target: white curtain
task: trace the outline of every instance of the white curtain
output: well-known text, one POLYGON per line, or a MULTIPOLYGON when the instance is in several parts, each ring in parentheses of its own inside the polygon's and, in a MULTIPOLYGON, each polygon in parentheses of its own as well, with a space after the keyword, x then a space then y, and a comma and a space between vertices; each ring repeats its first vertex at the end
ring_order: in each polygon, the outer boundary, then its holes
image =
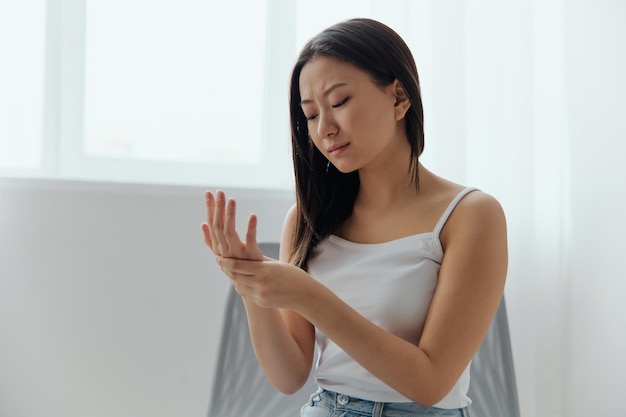
POLYGON ((620 121, 626 108, 626 25, 626 3, 618 0, 550 0, 546 1, 452 0, 444 2, 425 1, 399 2, 392 8, 372 9, 404 35, 414 52, 422 80, 426 119, 426 150, 423 160, 427 167, 444 176, 466 184, 477 186, 499 198, 508 216, 510 264, 506 290, 522 415, 536 417, 610 415, 620 406, 625 373, 626 329, 626 270, 622 238, 626 231, 626 168, 622 159, 626 150, 626 130, 620 121))

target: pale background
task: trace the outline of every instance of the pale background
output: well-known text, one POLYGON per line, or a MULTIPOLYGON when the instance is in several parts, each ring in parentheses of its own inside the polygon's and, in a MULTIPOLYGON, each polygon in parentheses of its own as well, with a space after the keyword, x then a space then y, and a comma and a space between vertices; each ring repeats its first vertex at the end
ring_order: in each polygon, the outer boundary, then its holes
MULTIPOLYGON (((481 187, 501 200, 509 221, 510 265, 506 292, 522 414, 528 417, 610 415, 621 411, 626 344, 626 265, 623 258, 626 204, 626 130, 622 121, 626 107, 625 4, 617 0, 536 1, 429 2, 429 14, 448 17, 447 27, 423 29, 428 20, 397 19, 397 11, 378 10, 381 20, 388 13, 406 38, 435 37, 415 54, 421 65, 427 126, 425 164, 436 172, 460 182, 481 187), (466 34, 462 44, 452 26, 466 34)), ((203 218, 203 187, 187 187, 7 178, 0 181, 0 411, 2 417, 55 416, 204 416, 207 409, 227 283, 202 245, 199 226, 203 218)), ((228 189, 240 202, 242 218, 254 210, 260 217, 260 241, 277 240, 283 217, 292 200, 290 192, 228 189)), ((219 180, 206 188, 220 187, 219 180)))

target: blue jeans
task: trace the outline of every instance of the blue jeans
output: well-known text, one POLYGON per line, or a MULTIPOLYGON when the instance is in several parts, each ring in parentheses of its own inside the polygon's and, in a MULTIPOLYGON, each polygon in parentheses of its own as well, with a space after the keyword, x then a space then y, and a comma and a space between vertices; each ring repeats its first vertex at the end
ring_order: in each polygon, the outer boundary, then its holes
POLYGON ((425 408, 413 403, 382 403, 369 401, 351 397, 333 392, 320 389, 310 397, 310 401, 301 408, 300 417, 410 417, 470 417, 467 408, 459 409, 444 409, 432 407, 425 408))

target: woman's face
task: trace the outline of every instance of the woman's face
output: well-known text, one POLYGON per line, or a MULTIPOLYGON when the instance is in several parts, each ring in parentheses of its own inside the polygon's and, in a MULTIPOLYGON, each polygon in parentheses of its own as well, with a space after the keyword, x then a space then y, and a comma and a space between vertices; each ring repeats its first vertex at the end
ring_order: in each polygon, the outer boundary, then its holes
POLYGON ((307 120, 308 130, 312 141, 320 151, 339 171, 347 173, 383 162, 406 143, 406 134, 402 120, 404 112, 399 116, 397 101, 399 83, 395 81, 387 87, 381 87, 375 84, 370 75, 351 64, 328 57, 317 57, 306 63, 302 68, 299 81, 302 109, 307 120))

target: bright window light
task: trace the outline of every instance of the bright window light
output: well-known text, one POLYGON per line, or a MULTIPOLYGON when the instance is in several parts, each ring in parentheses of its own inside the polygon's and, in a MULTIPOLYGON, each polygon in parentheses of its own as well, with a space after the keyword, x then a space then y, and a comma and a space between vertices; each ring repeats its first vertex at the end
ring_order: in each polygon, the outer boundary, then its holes
POLYGON ((25 0, 0 2, 0 176, 42 176, 66 179, 277 189, 293 188, 288 112, 288 79, 298 52, 305 42, 325 27, 347 18, 372 15, 372 0, 320 0, 313 3, 300 0, 241 0, 228 2, 216 0, 25 0))
POLYGON ((42 151, 45 41, 45 0, 23 0, 19 1, 0 1, 0 8, 0 168, 38 168, 41 163, 42 151))
POLYGON ((266 1, 248 1, 243 12, 240 2, 223 2, 199 0, 157 1, 131 0, 87 1, 86 16, 84 130, 84 150, 86 155, 181 162, 202 162, 216 164, 253 164, 259 162, 263 125, 263 103, 266 36, 266 1))

